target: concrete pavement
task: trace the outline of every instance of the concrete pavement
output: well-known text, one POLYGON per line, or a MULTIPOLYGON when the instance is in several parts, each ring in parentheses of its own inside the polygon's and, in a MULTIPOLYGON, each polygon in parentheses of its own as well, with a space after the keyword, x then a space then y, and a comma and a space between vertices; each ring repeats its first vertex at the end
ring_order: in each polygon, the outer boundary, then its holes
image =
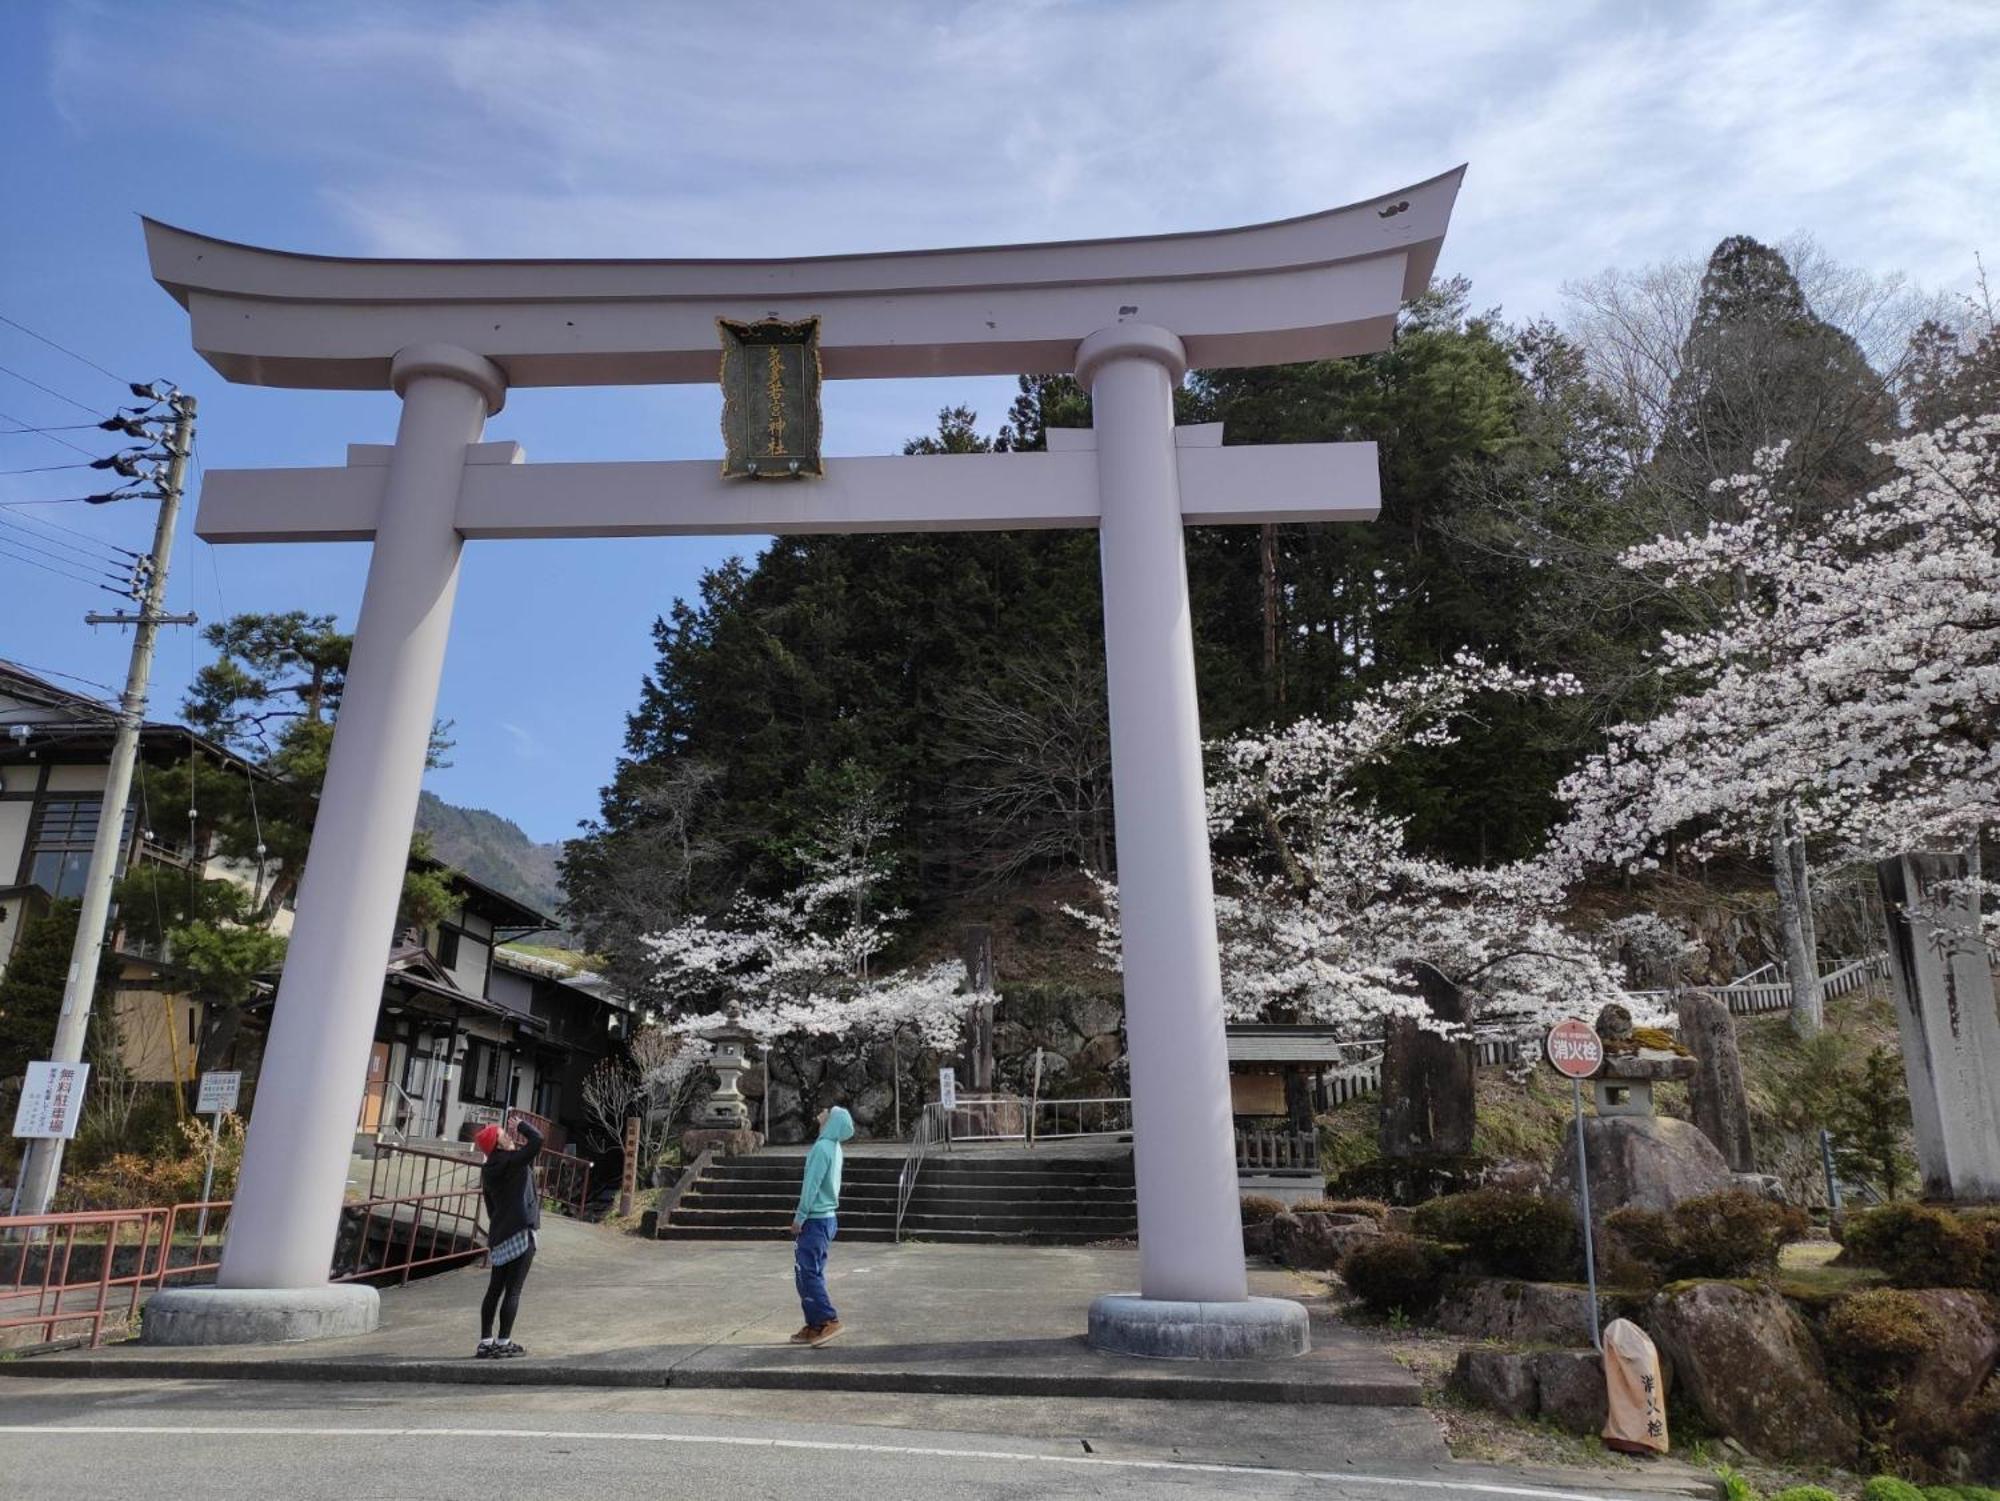
MULTIPOLYGON (((993 1396, 1161 1398, 1377 1406, 1419 1403, 1420 1383, 1376 1346, 1327 1319, 1315 1320, 1313 1354, 1290 1361, 1197 1363, 1121 1359, 1091 1352, 1080 1339, 1092 1297, 1137 1285, 1134 1248, 835 1245, 829 1288, 851 1332, 817 1352, 786 1343, 801 1319, 791 1283, 790 1242, 653 1242, 552 1218, 526 1288, 515 1337, 533 1353, 526 1359, 490 1363, 471 1359, 484 1272, 453 1271, 383 1293, 382 1329, 368 1335, 296 1345, 197 1349, 129 1346, 46 1355, 0 1365, 2 1375, 167 1377, 227 1379, 874 1391, 993 1396)), ((1281 1270, 1255 1271, 1253 1292, 1309 1299, 1319 1288, 1281 1270)))

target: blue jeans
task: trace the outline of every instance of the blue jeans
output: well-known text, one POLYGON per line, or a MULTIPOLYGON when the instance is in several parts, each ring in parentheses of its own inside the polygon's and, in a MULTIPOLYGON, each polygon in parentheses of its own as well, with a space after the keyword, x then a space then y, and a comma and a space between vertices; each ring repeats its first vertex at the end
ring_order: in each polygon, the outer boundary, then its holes
POLYGON ((838 1315, 828 1296, 825 1278, 825 1270, 829 1248, 837 1233, 836 1220, 832 1217, 806 1219, 795 1241, 795 1285, 801 1302, 805 1323, 815 1327, 837 1320, 838 1315))

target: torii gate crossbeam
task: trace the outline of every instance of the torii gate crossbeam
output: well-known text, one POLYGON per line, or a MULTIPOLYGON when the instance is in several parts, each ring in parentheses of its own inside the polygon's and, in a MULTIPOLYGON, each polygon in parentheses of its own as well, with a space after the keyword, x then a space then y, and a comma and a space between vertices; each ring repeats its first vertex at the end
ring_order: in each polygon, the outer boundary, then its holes
POLYGON ((463 542, 469 537, 611 536, 1097 526, 1100 536, 1140 1232, 1141 1294, 1100 1297, 1090 1316, 1092 1342, 1119 1352, 1219 1357, 1299 1353, 1307 1344, 1302 1308, 1246 1297, 1183 541, 1184 524, 1367 519, 1379 501, 1372 444, 1221 448, 1218 429, 1175 429, 1171 393, 1189 364, 1250 365, 1345 356, 1385 347, 1400 303, 1427 285, 1462 173, 1456 171, 1381 199, 1299 219, 1210 234, 789 261, 563 262, 358 261, 285 255, 146 224, 156 278, 189 308, 197 349, 231 380, 296 387, 396 389, 405 403, 394 446, 353 445, 345 468, 210 473, 196 529, 212 542, 373 538, 375 546, 217 1289, 161 1294, 147 1337, 205 1342, 245 1328, 245 1302, 276 1309, 289 1336, 373 1326, 375 1306, 325 1288, 348 1153, 437 694, 463 542), (715 319, 818 316, 829 378, 1074 371, 1093 396, 1093 430, 1051 434, 1049 453, 829 460, 824 480, 723 482, 712 463, 525 465, 515 445, 480 441, 511 386, 710 380, 717 367, 715 319))

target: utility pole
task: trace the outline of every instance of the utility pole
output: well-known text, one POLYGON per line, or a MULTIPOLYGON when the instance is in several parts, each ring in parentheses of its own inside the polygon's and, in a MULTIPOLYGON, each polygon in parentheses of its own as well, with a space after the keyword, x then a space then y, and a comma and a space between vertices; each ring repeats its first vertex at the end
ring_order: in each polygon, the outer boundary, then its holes
MULTIPOLYGON (((167 616, 162 609, 176 524, 194 436, 196 399, 175 389, 165 398, 176 420, 157 494, 160 502, 152 551, 135 578, 138 614, 87 615, 87 624, 134 624, 135 634, 67 978, 50 1061, 78 1063, 83 1056, 89 1018, 111 911, 111 898, 125 839, 125 816, 146 708, 157 630, 161 624, 193 624, 195 616, 167 616)), ((22 1168, 19 1213, 46 1214, 54 1196, 66 1143, 60 1139, 29 1140, 22 1168)), ((153 394, 135 386, 138 395, 153 394)))

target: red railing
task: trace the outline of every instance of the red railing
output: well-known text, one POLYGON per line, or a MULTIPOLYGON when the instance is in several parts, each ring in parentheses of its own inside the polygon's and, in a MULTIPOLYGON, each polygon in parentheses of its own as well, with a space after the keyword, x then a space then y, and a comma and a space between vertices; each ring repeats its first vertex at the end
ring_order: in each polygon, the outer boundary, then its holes
POLYGON ((157 1252, 167 1244, 169 1210, 147 1208, 0 1218, 0 1330, 40 1327, 44 1344, 64 1338, 57 1330, 88 1328, 90 1345, 101 1344, 107 1319, 131 1322, 145 1293, 157 1282, 160 1266, 167 1258, 157 1252))
POLYGON ((471 1186, 371 1199, 345 1205, 331 1281, 372 1281, 393 1277, 403 1284, 419 1269, 438 1269, 483 1258, 487 1252, 483 1214, 483 1196, 476 1181, 471 1186))
MULTIPOLYGON (((468 1189, 478 1190, 480 1164, 477 1158, 437 1149, 394 1144, 378 1144, 370 1175, 369 1200, 390 1200, 468 1189)), ((543 1148, 537 1159, 534 1171, 539 1197, 574 1217, 581 1217, 588 1200, 591 1165, 588 1159, 543 1148)))
POLYGON ((539 1195, 545 1201, 555 1205, 574 1218, 581 1218, 588 1200, 591 1164, 588 1159, 545 1149, 538 1157, 535 1170, 539 1195))

